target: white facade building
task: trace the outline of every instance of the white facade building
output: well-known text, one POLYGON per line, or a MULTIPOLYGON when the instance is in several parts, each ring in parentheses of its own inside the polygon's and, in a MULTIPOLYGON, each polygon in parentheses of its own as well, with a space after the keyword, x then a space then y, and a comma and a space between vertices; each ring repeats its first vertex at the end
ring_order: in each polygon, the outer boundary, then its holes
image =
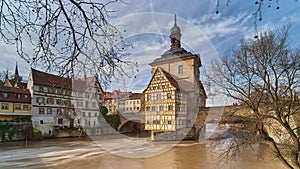
POLYGON ((53 136, 53 129, 66 128, 92 127, 99 126, 98 118, 97 118, 100 112, 99 107, 103 101, 103 91, 96 77, 92 77, 74 80, 74 79, 62 77, 43 72, 33 69, 31 69, 27 87, 30 91, 32 100, 32 120, 34 129, 39 130, 43 136, 53 136))

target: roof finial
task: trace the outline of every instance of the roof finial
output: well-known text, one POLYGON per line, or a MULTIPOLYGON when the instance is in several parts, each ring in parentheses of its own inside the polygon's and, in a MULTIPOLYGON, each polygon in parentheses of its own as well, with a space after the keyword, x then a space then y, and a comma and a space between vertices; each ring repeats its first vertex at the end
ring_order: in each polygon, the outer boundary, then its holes
POLYGON ((174 16, 174 26, 177 26, 176 17, 176 13, 174 16))

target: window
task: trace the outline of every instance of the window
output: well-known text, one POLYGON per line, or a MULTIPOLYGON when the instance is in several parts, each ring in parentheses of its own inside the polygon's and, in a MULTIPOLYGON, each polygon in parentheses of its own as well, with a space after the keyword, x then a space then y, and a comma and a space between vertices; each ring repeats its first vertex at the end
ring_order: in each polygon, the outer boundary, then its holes
POLYGON ((156 100, 161 100, 161 94, 157 94, 157 96, 156 100))
POLYGON ((16 99, 21 99, 21 95, 20 94, 16 94, 16 99))
POLYGON ((63 119, 59 118, 61 119, 58 119, 58 124, 63 124, 63 119))
POLYGON ((146 109, 146 111, 150 111, 150 106, 147 106, 146 109))
POLYGON ((47 104, 54 104, 54 99, 52 98, 47 98, 47 104))
POLYGON ((70 90, 66 90, 66 95, 69 95, 67 96, 71 95, 71 91, 70 90))
POLYGON ((83 105, 83 103, 82 102, 78 102, 76 103, 78 107, 82 107, 83 105))
POLYGON ((180 99, 180 94, 178 93, 176 93, 176 99, 180 99))
POLYGON ((61 105, 62 105, 62 99, 56 99, 56 104, 61 105))
POLYGON ((82 112, 82 115, 85 116, 85 112, 82 112))
POLYGON ((147 95, 147 101, 151 101, 151 95, 147 95))
POLYGON ((136 107, 136 110, 139 110, 139 107, 136 107))
POLYGON ((41 121, 40 119, 40 124, 44 124, 42 119, 41 121))
POLYGON ((152 106, 152 111, 155 111, 155 106, 152 106))
POLYGON ((91 112, 88 112, 88 116, 90 117, 91 116, 91 112))
POLYGON ((167 94, 167 99, 172 99, 172 94, 170 93, 167 94))
POLYGON ((42 104, 46 103, 45 102, 45 99, 42 97, 38 97, 37 99, 37 103, 42 104))
POLYGON ((169 105, 168 107, 168 111, 173 111, 173 105, 169 105))
POLYGON ((59 108, 57 108, 57 113, 59 116, 62 112, 63 111, 59 108))
POLYGON ((8 93, 2 93, 2 98, 8 98, 8 93))
POLYGON ((162 89, 165 89, 165 85, 162 85, 162 89))
POLYGON ((168 120, 168 125, 171 125, 172 123, 172 121, 170 120, 168 120))
POLYGON ((70 119, 70 128, 73 128, 74 126, 74 119, 70 119))
POLYGON ((9 105, 6 103, 2 103, 1 105, 1 109, 6 110, 10 109, 9 108, 9 105))
POLYGON ((96 103, 94 102, 92 102, 92 107, 95 108, 96 107, 96 103))
POLYGON ((62 94, 62 90, 60 89, 58 89, 56 90, 58 94, 62 94))
POLYGON ((85 93, 85 98, 89 98, 89 93, 85 93))
POLYGON ((160 81, 162 79, 159 77, 157 77, 157 81, 160 81))
POLYGON ((29 105, 23 105, 23 110, 27 110, 25 111, 29 110, 29 105))
POLYGON ((47 114, 52 114, 52 108, 47 108, 47 114))
POLYGON ((21 105, 19 104, 15 104, 15 110, 21 110, 21 105))
POLYGON ((178 74, 182 74, 183 72, 183 65, 179 65, 178 68, 178 74))
POLYGON ((49 87, 46 89, 48 89, 48 93, 52 93, 53 91, 53 89, 49 87))
POLYGON ((97 113, 96 114, 95 112, 94 117, 97 117, 97 113))
POLYGON ((176 105, 176 111, 181 111, 181 110, 179 105, 176 105))
POLYGON ((153 124, 160 124, 160 121, 158 120, 153 120, 153 124))
POLYGON ((71 104, 70 100, 64 100, 64 105, 70 105, 71 104))
POLYGON ((92 122, 94 123, 94 128, 96 125, 96 121, 92 122))
POLYGON ((41 107, 39 109, 39 114, 44 114, 44 109, 45 108, 41 107))
POLYGON ((159 106, 159 111, 164 111, 164 106, 162 105, 159 106))
POLYGON ((25 99, 28 99, 28 95, 26 93, 24 96, 25 99))
POLYGON ((139 104, 139 101, 137 101, 137 104, 139 104))
POLYGON ((89 102, 85 102, 85 107, 88 108, 89 106, 89 102))

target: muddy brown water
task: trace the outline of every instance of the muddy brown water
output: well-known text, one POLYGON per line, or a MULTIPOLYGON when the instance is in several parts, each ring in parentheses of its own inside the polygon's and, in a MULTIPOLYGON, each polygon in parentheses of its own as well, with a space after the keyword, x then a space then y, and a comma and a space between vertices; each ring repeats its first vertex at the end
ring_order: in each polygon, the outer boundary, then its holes
MULTIPOLYGON (((4 143, 0 144, 0 169, 20 168, 33 169, 119 169, 217 169, 221 168, 228 169, 284 169, 285 167, 274 156, 269 146, 265 143, 256 144, 251 148, 242 148, 237 156, 226 157, 221 155, 224 151, 224 147, 226 147, 226 142, 222 142, 210 141, 203 143, 188 141, 181 142, 177 144, 170 142, 157 142, 152 144, 150 140, 143 138, 145 142, 150 142, 151 145, 158 145, 162 147, 172 144, 171 148, 156 155, 149 157, 135 158, 131 158, 115 153, 122 150, 130 140, 116 139, 101 140, 101 143, 115 147, 115 152, 104 149, 93 141, 85 138, 66 138, 62 139, 52 139, 37 141, 29 141, 27 149, 24 142, 16 142, 12 144, 4 143)), ((148 151, 147 147, 137 146, 130 150, 126 150, 128 154, 146 150, 148 151)), ((155 151, 155 147, 149 149, 155 151)))

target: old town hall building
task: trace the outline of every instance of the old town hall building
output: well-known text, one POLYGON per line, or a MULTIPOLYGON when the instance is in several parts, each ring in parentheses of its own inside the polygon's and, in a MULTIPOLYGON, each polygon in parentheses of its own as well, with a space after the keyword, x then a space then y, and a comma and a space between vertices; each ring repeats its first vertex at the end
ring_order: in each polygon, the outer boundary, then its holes
POLYGON ((151 130, 152 138, 154 138, 155 133, 160 133, 168 131, 176 131, 182 129, 191 127, 193 124, 195 114, 198 113, 200 107, 205 107, 206 99, 207 97, 203 86, 200 80, 200 72, 201 62, 199 54, 194 54, 185 50, 181 45, 181 31, 176 22, 176 15, 174 25, 171 29, 171 33, 170 38, 171 42, 170 49, 168 50, 150 64, 152 68, 152 78, 144 92, 145 102, 145 130, 151 130))

